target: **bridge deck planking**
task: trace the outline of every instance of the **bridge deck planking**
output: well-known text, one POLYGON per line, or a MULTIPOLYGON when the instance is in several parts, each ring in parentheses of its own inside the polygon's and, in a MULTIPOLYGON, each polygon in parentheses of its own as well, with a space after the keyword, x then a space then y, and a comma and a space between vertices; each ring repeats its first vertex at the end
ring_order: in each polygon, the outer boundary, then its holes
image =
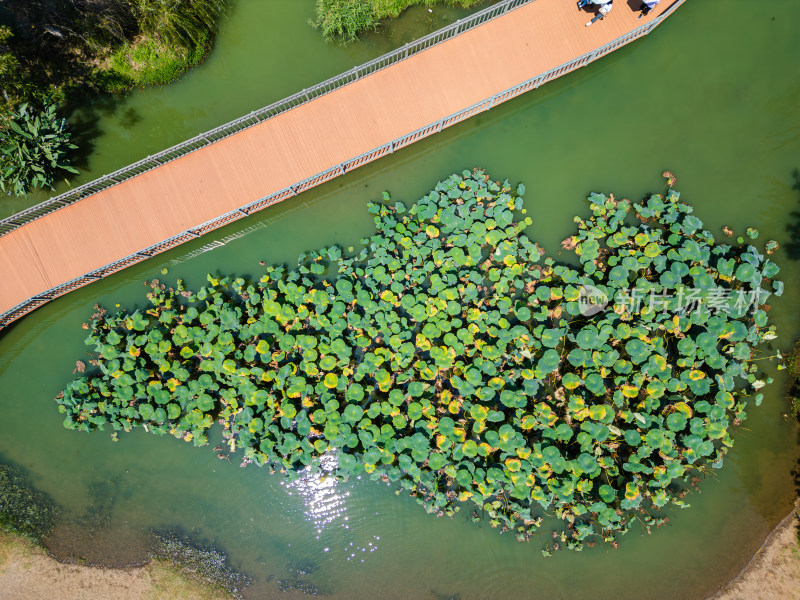
POLYGON ((0 314, 33 296, 314 175, 465 108, 604 45, 662 14, 672 3, 666 2, 642 20, 624 2, 606 18, 587 29, 584 25, 591 15, 577 10, 573 0, 537 0, 355 82, 192 153, 45 216, 0 238, 0 264, 4 264, 4 284, 0 289, 0 314))

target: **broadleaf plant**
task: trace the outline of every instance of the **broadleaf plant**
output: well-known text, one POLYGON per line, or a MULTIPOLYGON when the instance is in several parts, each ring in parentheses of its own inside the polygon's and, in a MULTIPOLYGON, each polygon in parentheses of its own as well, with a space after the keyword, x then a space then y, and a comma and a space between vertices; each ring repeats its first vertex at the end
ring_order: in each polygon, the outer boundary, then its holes
POLYGON ((576 218, 577 233, 564 243, 578 255, 578 267, 557 263, 526 236, 521 192, 477 169, 447 178, 409 207, 388 197, 368 205, 378 230, 358 252, 331 247, 302 254, 296 267, 268 266, 259 281, 208 275, 209 284, 195 292, 153 281, 149 308, 108 314, 101 308, 92 318, 86 343, 94 349, 96 370, 71 382, 57 400, 68 428, 90 431, 108 426, 127 431, 138 426, 205 445, 211 425, 221 423, 229 448, 243 451, 244 459, 292 475, 325 454, 338 456, 337 477, 367 474, 407 489, 430 513, 451 514, 471 501, 474 515, 527 540, 550 514, 564 521, 554 545, 577 549, 601 539, 612 543, 638 519, 648 528, 662 523, 668 506, 683 506, 687 490, 698 474, 719 465, 733 442, 731 431, 746 418, 750 394, 760 404, 762 381, 752 360, 761 343, 775 336, 764 305, 778 267, 751 245, 719 245, 673 189, 636 203, 592 193, 588 218, 576 218), (595 303, 587 307, 587 289, 595 303))
POLYGON ((29 104, 23 103, 5 117, 0 126, 0 189, 9 194, 13 193, 18 196, 26 196, 33 188, 52 188, 57 174, 62 171, 78 173, 69 163, 68 158, 69 152, 77 147, 69 142, 70 138, 65 119, 56 117, 56 104, 46 100, 40 110, 36 110, 29 104))

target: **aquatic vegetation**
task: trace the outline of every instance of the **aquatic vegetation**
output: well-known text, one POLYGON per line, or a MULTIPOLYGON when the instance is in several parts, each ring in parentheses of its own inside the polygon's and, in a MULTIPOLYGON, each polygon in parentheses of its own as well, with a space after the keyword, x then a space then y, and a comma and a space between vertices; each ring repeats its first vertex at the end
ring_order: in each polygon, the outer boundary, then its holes
POLYGON ((233 569, 229 563, 226 555, 211 547, 197 544, 178 531, 154 532, 154 539, 150 552, 151 558, 168 561, 186 573, 190 574, 223 589, 233 597, 239 599, 243 598, 243 590, 252 582, 247 576, 233 569))
POLYGON ((789 413, 784 416, 788 417, 790 414, 796 418, 800 419, 800 341, 798 341, 787 355, 783 357, 783 363, 778 368, 786 368, 788 377, 786 398, 789 406, 789 413))
POLYGON ((432 7, 437 4, 443 4, 458 5, 465 8, 478 4, 481 0, 315 0, 315 18, 309 22, 315 28, 321 31, 327 41, 338 41, 342 43, 348 43, 356 40, 361 33, 376 29, 384 19, 391 19, 397 17, 412 5, 421 4, 428 7, 432 7))
POLYGON ((750 244, 719 245, 673 189, 636 203, 598 194, 589 196, 589 218, 576 217, 577 233, 563 244, 576 253, 579 267, 558 264, 526 236, 522 185, 495 182, 478 169, 451 176, 412 206, 385 198, 368 206, 378 231, 358 251, 334 246, 300 255, 297 267, 269 266, 258 281, 208 275, 209 284, 195 292, 153 281, 149 309, 93 314, 86 343, 96 351, 95 370, 70 383, 57 400, 68 428, 79 430, 144 428, 204 445, 211 425, 221 422, 230 451, 242 449, 245 459, 293 475, 323 455, 336 454, 338 478, 361 474, 397 483, 434 514, 451 514, 470 501, 475 515, 525 540, 539 528, 546 514, 564 521, 559 543, 575 550, 601 539, 612 543, 638 519, 648 528, 663 522, 665 507, 682 506, 687 487, 708 469, 719 466, 732 441, 731 430, 746 418, 748 403, 761 404, 763 382, 751 360, 760 344, 776 336, 768 321, 766 296, 783 292, 776 265, 750 244))
POLYGON ((4 529, 24 536, 38 544, 52 531, 57 511, 57 507, 48 496, 34 489, 21 471, 7 464, 0 464, 0 529, 4 529))

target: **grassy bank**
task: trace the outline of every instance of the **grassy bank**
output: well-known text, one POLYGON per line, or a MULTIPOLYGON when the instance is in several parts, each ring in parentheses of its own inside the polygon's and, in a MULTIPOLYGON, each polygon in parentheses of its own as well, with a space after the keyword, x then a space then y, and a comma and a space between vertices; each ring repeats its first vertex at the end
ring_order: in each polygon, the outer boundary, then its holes
POLYGON ((377 28, 384 20, 398 17, 404 10, 414 5, 423 5, 427 7, 444 4, 460 6, 466 8, 476 5, 487 0, 316 0, 316 14, 312 25, 321 31, 325 39, 347 43, 355 40, 360 33, 377 28))
POLYGON ((157 85, 165 85, 176 81, 191 68, 203 62, 210 48, 210 44, 203 44, 190 48, 175 47, 152 38, 141 37, 123 45, 110 55, 103 69, 99 71, 98 78, 102 78, 104 90, 115 93, 123 93, 133 87, 145 87, 157 85))
POLYGON ((36 101, 48 97, 61 101, 91 90, 102 92, 121 92, 136 86, 169 83, 203 59, 213 44, 219 19, 230 0, 69 0, 57 3, 47 0, 9 0, 0 10, 0 86, 5 104, 36 101))

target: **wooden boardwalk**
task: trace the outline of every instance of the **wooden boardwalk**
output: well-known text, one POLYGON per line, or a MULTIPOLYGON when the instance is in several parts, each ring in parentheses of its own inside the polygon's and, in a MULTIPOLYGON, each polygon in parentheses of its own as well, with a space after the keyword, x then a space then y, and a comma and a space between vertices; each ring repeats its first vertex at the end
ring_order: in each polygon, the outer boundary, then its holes
POLYGON ((0 258, 4 280, 0 292, 0 315, 54 287, 81 276, 317 174, 453 114, 614 41, 682 2, 665 0, 647 17, 639 20, 627 1, 621 0, 608 17, 588 28, 584 26, 591 14, 578 11, 574 0, 536 0, 388 67, 182 157, 43 216, 0 237, 0 258))

